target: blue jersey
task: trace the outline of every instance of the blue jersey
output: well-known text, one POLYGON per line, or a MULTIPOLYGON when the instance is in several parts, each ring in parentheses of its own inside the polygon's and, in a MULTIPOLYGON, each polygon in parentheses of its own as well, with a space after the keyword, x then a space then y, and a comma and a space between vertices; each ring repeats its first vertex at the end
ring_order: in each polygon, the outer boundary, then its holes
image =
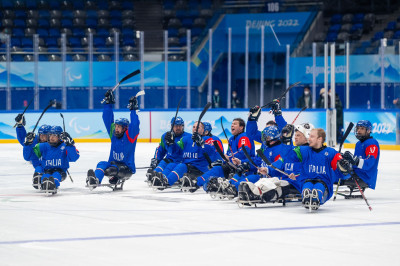
MULTIPOLYGON (((216 140, 222 152, 224 153, 224 148, 222 142, 218 137, 213 135, 214 136, 206 136, 205 141, 205 143, 215 148, 214 144, 212 143, 216 140)), ((220 154, 215 151, 214 156, 212 157, 210 156, 211 161, 213 162, 217 160, 222 160, 220 154)))
MULTIPOLYGON (((208 171, 208 162, 203 153, 207 153, 210 158, 215 158, 215 147, 204 143, 204 147, 200 147, 194 143, 192 139, 190 133, 189 136, 183 137, 177 144, 183 153, 183 164, 189 164, 194 166, 201 171, 204 172, 208 171)), ((203 139, 206 140, 210 137, 204 136, 203 139)))
POLYGON ((258 126, 257 121, 248 121, 246 124, 246 133, 249 138, 253 141, 255 141, 261 143, 262 143, 261 135, 262 135, 261 131, 258 130, 258 126))
MULTIPOLYGON (((154 157, 155 158, 159 161, 163 160, 164 158, 169 160, 172 162, 179 163, 181 162, 183 158, 183 154, 181 149, 178 149, 176 145, 167 145, 165 139, 165 137, 166 133, 164 133, 161 138, 160 144, 159 145, 156 149, 154 157)), ((191 136, 192 135, 186 132, 182 132, 184 133, 178 136, 175 136, 174 142, 176 143, 180 141, 183 137, 187 136, 191 136)))
MULTIPOLYGON (((34 168, 41 165, 41 158, 38 158, 35 154, 31 152, 27 153, 24 152, 23 155, 25 160, 31 162, 34 168)), ((24 145, 24 143, 26 135, 27 134, 26 131, 25 127, 21 126, 17 126, 16 129, 16 133, 18 141, 23 147, 24 145)), ((36 135, 32 143, 33 147, 34 146, 39 142, 39 135, 36 135)))
POLYGON ((301 162, 300 176, 297 177, 297 180, 302 183, 306 180, 320 180, 324 182, 328 190, 328 195, 327 200, 332 196, 333 192, 333 185, 336 180, 343 177, 342 173, 337 169, 337 164, 338 160, 342 159, 341 155, 335 149, 328 147, 324 146, 320 149, 316 150, 308 146, 298 146, 289 153, 287 158, 287 162, 301 162))
MULTIPOLYGON (((23 146, 24 144, 25 139, 27 132, 26 134, 26 130, 25 127, 21 125, 22 126, 17 126, 16 129, 16 133, 18 142, 23 146)), ((37 144, 38 138, 38 136, 36 136, 34 140, 37 144)))
POLYGON ((128 129, 126 130, 121 138, 117 138, 114 134, 115 127, 114 120, 114 116, 111 104, 105 104, 103 111, 103 120, 108 133, 111 140, 111 148, 108 162, 121 162, 128 166, 132 172, 132 173, 136 173, 135 162, 135 151, 137 140, 139 133, 139 120, 135 110, 130 111, 130 123, 128 129))
MULTIPOLYGON (((233 156, 243 162, 247 162, 248 160, 244 154, 242 150, 242 148, 243 144, 246 150, 253 159, 255 156, 255 147, 253 139, 249 138, 245 132, 242 133, 236 136, 232 136, 229 140, 229 144, 231 148, 231 149, 228 149, 226 154, 231 157, 233 151, 233 156)), ((232 162, 232 157, 230 159, 232 162)))
POLYGON ((79 153, 75 146, 68 146, 64 143, 59 144, 56 148, 52 146, 46 142, 44 143, 39 143, 34 146, 33 144, 24 146, 24 155, 25 153, 29 156, 35 156, 38 158, 42 158, 42 166, 44 171, 52 169, 60 169, 65 172, 69 167, 69 162, 73 162, 77 161, 79 157, 79 153))
POLYGON ((367 183, 370 188, 375 189, 377 177, 379 159, 380 157, 380 149, 378 141, 371 137, 366 140, 362 142, 360 141, 356 142, 355 151, 354 155, 363 159, 364 159, 363 164, 358 168, 357 166, 353 166, 354 171, 363 181, 367 183))

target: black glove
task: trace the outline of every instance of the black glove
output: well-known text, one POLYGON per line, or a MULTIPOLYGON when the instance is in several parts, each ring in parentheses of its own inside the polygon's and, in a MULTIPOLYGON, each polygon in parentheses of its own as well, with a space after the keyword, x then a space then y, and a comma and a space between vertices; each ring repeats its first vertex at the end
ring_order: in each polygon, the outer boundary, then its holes
POLYGON ((24 145, 27 146, 32 144, 35 138, 35 133, 33 132, 28 132, 26 135, 24 145))
POLYGON ((23 114, 21 113, 17 115, 15 119, 15 120, 17 124, 17 126, 25 126, 26 124, 25 118, 23 114))
POLYGON ((193 142, 197 144, 196 145, 200 146, 200 147, 204 146, 205 141, 204 140, 201 135, 197 132, 195 132, 194 134, 193 132, 192 138, 193 142))
POLYGON ((158 164, 158 160, 156 158, 152 158, 151 161, 150 168, 155 169, 156 168, 158 164))
POLYGON ((107 91, 104 96, 105 103, 108 104, 115 104, 115 98, 112 90, 111 89, 107 90, 107 91))
POLYGON ((223 165, 223 161, 221 160, 217 160, 211 163, 211 167, 222 166, 223 165))
POLYGON ((249 112, 250 112, 249 114, 248 121, 258 121, 258 119, 261 113, 261 111, 260 107, 256 105, 257 106, 252 107, 249 112))
POLYGON ((165 141, 168 146, 171 145, 173 145, 175 142, 175 135, 173 131, 171 132, 172 131, 168 131, 165 135, 165 141))
POLYGON ((350 174, 352 169, 350 164, 349 161, 348 161, 344 159, 340 159, 337 163, 337 166, 341 172, 345 175, 346 175, 350 174))
POLYGON ((294 126, 292 124, 288 124, 282 129, 281 134, 282 143, 285 145, 290 145, 291 141, 293 137, 294 131, 294 126))
POLYGON ((129 99, 129 103, 127 107, 132 111, 133 110, 138 110, 139 108, 138 101, 136 97, 134 96, 133 96, 129 99))
POLYGON ((276 116, 278 115, 282 115, 281 106, 280 101, 276 99, 275 98, 271 104, 270 103, 272 113, 276 116))
POLYGON ((66 132, 62 132, 60 136, 60 138, 67 146, 71 146, 75 144, 75 143, 71 136, 66 132))
POLYGON ((241 164, 237 167, 236 172, 240 177, 244 172, 245 172, 249 170, 250 170, 250 166, 248 162, 245 162, 241 164))
POLYGON ((357 166, 358 166, 360 162, 360 158, 356 156, 354 156, 351 152, 347 151, 343 154, 343 159, 347 160, 350 164, 357 166))

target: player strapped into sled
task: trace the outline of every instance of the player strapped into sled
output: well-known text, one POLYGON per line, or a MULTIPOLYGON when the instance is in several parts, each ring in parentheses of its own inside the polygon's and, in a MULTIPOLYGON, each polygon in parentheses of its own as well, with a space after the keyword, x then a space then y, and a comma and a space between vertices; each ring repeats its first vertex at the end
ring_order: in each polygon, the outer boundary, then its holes
POLYGON ((184 173, 181 179, 181 190, 184 192, 190 192, 192 193, 196 191, 199 187, 196 183, 197 183, 197 177, 201 176, 204 173, 195 167, 189 164, 187 164, 188 171, 186 172, 188 173, 184 173))
POLYGON ((341 190, 339 190, 337 194, 342 196, 346 199, 358 198, 362 199, 363 198, 361 193, 355 181, 355 179, 358 183, 360 187, 362 192, 363 192, 368 188, 368 184, 367 184, 360 178, 357 175, 353 174, 350 178, 342 181, 339 187, 341 190), (345 187, 349 188, 348 189, 347 191, 345 187))
POLYGON ((274 202, 282 203, 284 207, 287 202, 296 202, 301 201, 301 196, 298 190, 296 189, 285 180, 280 180, 276 178, 262 178, 255 184, 248 182, 242 182, 239 186, 239 194, 238 198, 237 203, 239 207, 249 206, 253 206, 257 207, 257 204, 276 203, 274 202))
POLYGON ((89 168, 86 181, 87 186, 91 191, 97 187, 108 187, 115 191, 119 190, 123 190, 123 186, 125 181, 129 179, 133 174, 129 167, 122 163, 116 162, 111 162, 112 166, 104 170, 104 175, 109 177, 109 184, 101 184, 97 178, 96 178, 94 170, 89 168))

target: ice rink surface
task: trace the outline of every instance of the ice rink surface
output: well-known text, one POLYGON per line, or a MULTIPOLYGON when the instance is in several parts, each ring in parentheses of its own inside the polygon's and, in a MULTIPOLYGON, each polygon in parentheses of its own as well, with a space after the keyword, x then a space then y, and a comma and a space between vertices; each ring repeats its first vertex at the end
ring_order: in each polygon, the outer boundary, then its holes
MULTIPOLYGON (((89 191, 85 186, 86 171, 95 167, 98 161, 107 160, 110 143, 76 143, 81 156, 77 162, 71 164, 70 170, 74 183, 67 178, 61 185, 57 195, 47 197, 31 186, 33 167, 22 159, 22 147, 18 144, 0 144, 0 265, 203 265, 399 265, 400 243, 400 151, 381 151, 377 191, 367 190, 365 194, 374 211, 370 212, 362 199, 347 200, 339 196, 335 202, 331 200, 314 213, 310 213, 298 203, 287 203, 286 208, 279 204, 268 204, 257 208, 251 207, 241 208, 233 201, 214 200, 201 189, 192 194, 186 194, 176 189, 169 189, 161 192, 152 190, 145 182, 145 170, 139 170, 125 185, 123 191, 113 192, 108 188, 104 187, 89 191)), ((151 143, 138 143, 136 151, 136 167, 147 166, 157 144, 151 143)))

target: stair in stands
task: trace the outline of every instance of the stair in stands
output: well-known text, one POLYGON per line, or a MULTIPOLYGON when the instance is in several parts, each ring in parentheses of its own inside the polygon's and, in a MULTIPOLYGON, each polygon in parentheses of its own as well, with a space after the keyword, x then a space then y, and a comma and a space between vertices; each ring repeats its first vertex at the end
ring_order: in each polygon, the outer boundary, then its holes
MULTIPOLYGON (((145 51, 151 49, 151 50, 158 49, 162 49, 164 41, 163 40, 163 27, 162 23, 163 15, 163 7, 161 1, 153 0, 147 0, 145 1, 139 1, 135 2, 135 7, 134 11, 136 23, 136 27, 138 31, 144 31, 145 37, 144 35, 145 45, 145 51)), ((139 41, 137 45, 139 48, 139 41)))

